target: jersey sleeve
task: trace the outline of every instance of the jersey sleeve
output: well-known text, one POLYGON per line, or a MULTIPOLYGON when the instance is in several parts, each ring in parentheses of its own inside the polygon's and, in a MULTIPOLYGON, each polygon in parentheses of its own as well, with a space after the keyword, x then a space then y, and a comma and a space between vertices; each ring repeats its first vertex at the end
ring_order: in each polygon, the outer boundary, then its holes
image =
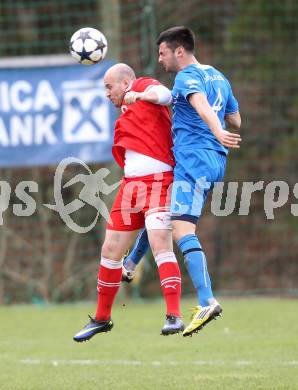
POLYGON ((161 84, 158 80, 148 77, 144 77, 137 79, 133 85, 132 89, 136 92, 144 92, 148 87, 156 85, 161 85, 161 84))
POLYGON ((178 74, 175 80, 175 89, 186 99, 190 94, 197 93, 202 93, 206 95, 206 91, 205 84, 203 80, 202 76, 187 72, 180 72, 182 73, 178 74))
POLYGON ((237 100, 233 94, 232 89, 229 83, 229 91, 228 98, 225 110, 225 114, 231 114, 235 113, 239 111, 239 105, 237 100))

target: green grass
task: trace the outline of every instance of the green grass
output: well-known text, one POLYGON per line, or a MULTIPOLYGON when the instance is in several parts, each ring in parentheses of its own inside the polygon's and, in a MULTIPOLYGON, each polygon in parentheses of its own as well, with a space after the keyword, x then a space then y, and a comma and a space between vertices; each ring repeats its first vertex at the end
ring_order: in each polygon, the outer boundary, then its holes
MULTIPOLYGON (((256 299, 241 299, 237 300, 222 300, 225 315, 220 320, 211 322, 201 333, 185 339, 180 335, 165 337, 158 335, 163 322, 163 302, 137 304, 130 301, 126 301, 126 306, 116 305, 113 314, 115 326, 111 333, 97 335, 87 343, 78 344, 72 341, 72 337, 87 321, 86 314, 94 312, 94 305, 20 306, 0 307, 1 336, 0 341, 0 390, 85 390, 90 389, 127 390, 164 389, 168 390, 249 389, 298 389, 298 300, 256 299)), ((195 302, 191 301, 183 301, 183 312, 187 321, 187 309, 195 302)))

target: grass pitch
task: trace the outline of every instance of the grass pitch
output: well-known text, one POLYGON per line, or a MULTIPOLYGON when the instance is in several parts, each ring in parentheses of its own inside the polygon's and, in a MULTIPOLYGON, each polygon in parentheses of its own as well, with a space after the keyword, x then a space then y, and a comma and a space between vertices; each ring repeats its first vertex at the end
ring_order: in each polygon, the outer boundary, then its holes
MULTIPOLYGON (((1 336, 0 341, 0 390, 85 390, 89 389, 128 390, 147 390, 164 389, 168 390, 249 389, 277 389, 288 390, 298 389, 298 300, 258 299, 241 299, 239 300, 221 300, 224 311, 222 318, 207 325, 205 329, 191 338, 184 338, 180 335, 164 337, 159 335, 163 322, 163 302, 135 304, 129 300, 124 307, 120 302, 113 310, 114 329, 110 333, 97 335, 88 342, 79 344, 72 341, 72 336, 88 321, 87 314, 94 312, 95 305, 20 306, 0 307, 1 336)), ((184 322, 188 321, 188 308, 196 303, 193 301, 183 301, 184 322)))

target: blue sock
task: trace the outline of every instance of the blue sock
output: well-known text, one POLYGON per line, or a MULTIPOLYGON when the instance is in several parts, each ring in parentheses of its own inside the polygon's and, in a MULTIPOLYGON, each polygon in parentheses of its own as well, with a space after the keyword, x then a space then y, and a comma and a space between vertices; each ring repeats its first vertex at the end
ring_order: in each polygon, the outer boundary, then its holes
POLYGON ((198 299, 199 305, 203 307, 212 304, 214 301, 214 299, 211 287, 211 283, 207 268, 207 264, 205 255, 201 247, 198 237, 194 234, 189 234, 181 238, 177 243, 184 257, 184 261, 188 272, 194 286, 197 292, 198 299))
POLYGON ((150 246, 146 229, 142 229, 144 230, 141 230, 137 237, 134 245, 131 251, 128 255, 124 260, 123 264, 127 270, 134 270, 145 254, 150 246))

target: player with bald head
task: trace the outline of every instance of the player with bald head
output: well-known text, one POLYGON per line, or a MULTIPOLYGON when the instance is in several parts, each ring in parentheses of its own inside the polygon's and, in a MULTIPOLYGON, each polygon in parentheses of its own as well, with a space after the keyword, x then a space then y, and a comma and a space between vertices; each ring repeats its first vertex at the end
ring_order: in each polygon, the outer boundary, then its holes
POLYGON ((122 63, 120 63, 113 66, 107 70, 104 76, 104 82, 106 90, 106 95, 112 102, 116 107, 121 107, 122 102, 124 96, 127 89, 132 83, 136 78, 135 73, 133 69, 127 65, 122 63))
POLYGON ((104 84, 107 98, 122 111, 115 125, 114 136, 113 155, 117 163, 124 171, 122 182, 110 213, 110 219, 107 225, 105 238, 101 251, 101 259, 98 274, 98 300, 95 318, 90 317, 90 322, 74 336, 74 340, 79 342, 88 340, 96 334, 109 331, 113 326, 111 315, 112 306, 121 283, 122 273, 122 259, 134 241, 139 231, 145 224, 151 249, 157 265, 162 289, 166 304, 166 320, 160 334, 167 335, 181 332, 184 328, 180 311, 181 279, 180 269, 173 251, 172 229, 169 211, 171 187, 173 179, 174 160, 172 150, 171 121, 167 105, 171 100, 171 92, 156 80, 148 77, 136 78, 134 70, 126 64, 120 63, 108 69, 104 76, 104 84), (132 100, 136 104, 129 104, 132 100), (146 96, 146 101, 141 100, 146 96))
POLYGON ((111 77, 109 76, 115 77, 119 79, 126 79, 135 80, 136 78, 136 76, 134 70, 128 65, 124 63, 118 63, 109 68, 106 72, 104 78, 111 77))

